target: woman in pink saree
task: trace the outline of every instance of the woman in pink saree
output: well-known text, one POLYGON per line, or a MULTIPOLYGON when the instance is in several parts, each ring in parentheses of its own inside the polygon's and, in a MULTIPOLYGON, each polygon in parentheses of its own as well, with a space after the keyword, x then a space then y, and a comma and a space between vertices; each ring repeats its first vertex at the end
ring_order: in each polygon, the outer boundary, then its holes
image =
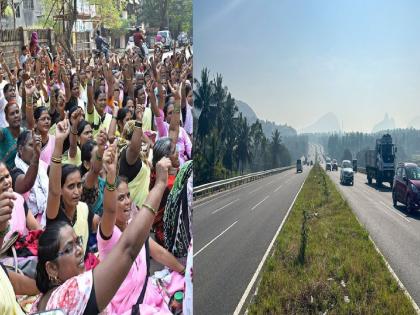
MULTIPOLYGON (((130 313, 133 305, 138 304, 141 315, 154 314, 172 314, 169 309, 163 296, 168 294, 169 297, 177 291, 183 290, 184 284, 184 266, 178 262, 174 256, 152 239, 148 238, 134 262, 126 278, 123 282, 109 305, 112 314, 123 314, 130 313), (159 285, 148 276, 148 260, 150 256, 158 262, 174 271, 170 273, 168 272, 159 285)), ((116 160, 116 150, 112 150, 107 150, 103 158, 103 165, 107 174, 106 182, 116 183, 116 190, 112 191, 106 190, 104 196, 104 211, 97 235, 98 242, 99 256, 101 260, 105 259, 118 242, 125 229, 133 223, 130 222, 131 204, 130 194, 127 183, 124 179, 116 178, 116 163, 110 163, 116 160), (115 199, 118 201, 115 206, 115 199)))

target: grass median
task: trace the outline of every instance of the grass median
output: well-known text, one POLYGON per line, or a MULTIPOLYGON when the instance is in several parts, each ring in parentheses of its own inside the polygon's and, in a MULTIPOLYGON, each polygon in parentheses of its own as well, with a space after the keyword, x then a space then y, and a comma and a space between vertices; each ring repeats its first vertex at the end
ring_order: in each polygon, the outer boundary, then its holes
POLYGON ((248 309, 248 314, 416 314, 412 305, 387 268, 383 259, 376 251, 369 239, 368 232, 360 225, 348 204, 341 196, 332 182, 317 164, 311 171, 275 244, 273 254, 265 263, 257 294, 253 299, 248 309))

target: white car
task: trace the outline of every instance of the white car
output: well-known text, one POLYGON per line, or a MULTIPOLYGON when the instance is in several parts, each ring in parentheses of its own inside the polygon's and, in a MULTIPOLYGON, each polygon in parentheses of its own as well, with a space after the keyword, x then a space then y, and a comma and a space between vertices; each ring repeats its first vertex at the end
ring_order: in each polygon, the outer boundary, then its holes
POLYGON ((352 187, 354 183, 354 173, 353 169, 352 162, 348 160, 343 160, 341 165, 340 178, 340 183, 344 185, 345 184, 350 184, 352 187))
MULTIPOLYGON (((170 50, 171 49, 173 44, 173 40, 171 34, 169 30, 163 30, 165 31, 160 31, 158 32, 156 37, 161 39, 160 40, 160 41, 163 46, 163 48, 170 50)), ((158 42, 158 40, 155 41, 158 42)))

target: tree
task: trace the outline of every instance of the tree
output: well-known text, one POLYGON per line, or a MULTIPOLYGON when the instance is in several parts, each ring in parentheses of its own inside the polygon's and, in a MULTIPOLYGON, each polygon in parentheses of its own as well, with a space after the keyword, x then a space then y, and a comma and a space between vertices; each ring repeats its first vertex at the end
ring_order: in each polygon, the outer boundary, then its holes
POLYGON ((279 167, 280 163, 279 162, 279 158, 281 150, 281 139, 279 131, 276 129, 273 133, 272 135, 271 144, 272 168, 276 168, 279 167))
POLYGON ((352 161, 352 155, 351 151, 347 148, 346 148, 343 153, 342 160, 348 160, 352 161))
POLYGON ((209 80, 209 70, 206 68, 204 68, 201 73, 201 84, 196 78, 194 80, 196 87, 194 91, 194 106, 201 111, 198 121, 198 126, 197 133, 195 136, 196 140, 198 143, 203 139, 205 135, 209 133, 211 128, 211 123, 213 114, 210 102, 211 102, 213 90, 212 84, 209 80))

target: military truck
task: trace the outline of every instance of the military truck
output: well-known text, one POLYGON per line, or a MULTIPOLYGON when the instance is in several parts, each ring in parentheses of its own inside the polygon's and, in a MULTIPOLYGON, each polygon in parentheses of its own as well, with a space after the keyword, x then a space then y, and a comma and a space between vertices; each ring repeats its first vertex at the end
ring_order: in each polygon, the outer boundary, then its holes
POLYGON ((366 168, 367 179, 369 184, 372 184, 372 179, 376 179, 376 184, 378 187, 382 185, 383 182, 388 182, 392 188, 395 171, 395 155, 397 151, 396 146, 392 142, 392 137, 388 134, 384 134, 380 139, 376 139, 376 145, 374 150, 367 150, 365 154, 366 168))

